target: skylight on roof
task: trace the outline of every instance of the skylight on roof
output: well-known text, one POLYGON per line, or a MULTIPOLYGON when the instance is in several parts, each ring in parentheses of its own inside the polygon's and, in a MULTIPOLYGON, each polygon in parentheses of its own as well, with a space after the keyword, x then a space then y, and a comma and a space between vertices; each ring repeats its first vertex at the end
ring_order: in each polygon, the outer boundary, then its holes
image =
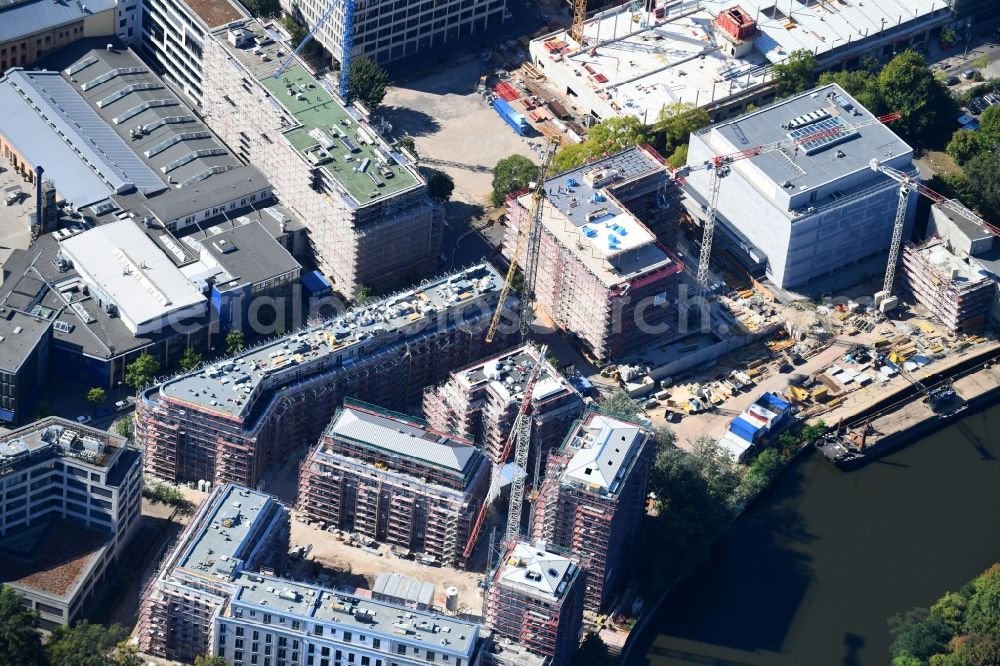
POLYGON ((787 136, 798 143, 800 148, 808 155, 812 155, 832 146, 841 143, 858 135, 858 132, 839 116, 832 116, 797 128, 790 131, 787 136))

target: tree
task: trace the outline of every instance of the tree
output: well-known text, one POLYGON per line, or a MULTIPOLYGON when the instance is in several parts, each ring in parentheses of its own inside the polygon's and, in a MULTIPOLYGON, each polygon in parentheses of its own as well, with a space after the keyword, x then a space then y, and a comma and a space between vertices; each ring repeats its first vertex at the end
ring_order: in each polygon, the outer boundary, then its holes
POLYGON ((228 666, 228 663, 225 658, 216 656, 200 655, 194 659, 194 666, 228 666))
POLYGON ((113 427, 116 434, 130 440, 134 438, 134 418, 130 415, 122 418, 115 421, 113 427))
POLYGON ((354 300, 354 306, 361 306, 373 300, 376 296, 375 291, 367 285, 362 284, 359 288, 354 300))
MULTIPOLYGON (((280 21, 288 32, 290 37, 290 43, 293 49, 298 47, 305 38, 308 33, 308 29, 301 17, 301 14, 296 7, 295 16, 285 14, 280 21)), ((323 48, 316 39, 311 39, 300 53, 308 61, 314 64, 323 59, 323 48)))
POLYGON ((41 637, 37 630, 39 625, 37 612, 23 608, 23 597, 8 586, 3 586, 0 590, 0 663, 22 666, 45 666, 46 662, 44 649, 41 642, 41 637))
POLYGON ((889 619, 890 631, 895 637, 891 649, 894 665, 897 658, 907 656, 921 661, 917 663, 925 663, 932 655, 944 652, 951 635, 947 625, 940 617, 932 616, 926 608, 916 608, 904 614, 896 615, 889 619))
POLYGON ((500 160, 495 166, 493 171, 492 192, 492 204, 498 207, 503 205, 507 195, 513 192, 527 188, 529 183, 533 181, 538 175, 538 167, 529 158, 516 154, 500 160))
POLYGON ((1000 636, 1000 564, 995 564, 976 579, 973 584, 973 592, 969 600, 966 612, 965 629, 969 634, 991 635, 1000 636))
POLYGON ((634 422, 641 419, 641 407, 635 400, 631 398, 625 390, 621 389, 617 389, 606 397, 600 404, 600 408, 602 412, 610 416, 621 419, 634 422))
POLYGON ((226 344, 226 354, 229 356, 233 356, 239 354, 247 348, 245 337, 242 331, 234 329, 227 333, 225 344, 226 344))
POLYGON ((110 662, 111 666, 143 666, 143 660, 139 655, 137 646, 127 640, 123 640, 114 648, 110 654, 110 662))
POLYGON ((421 171, 427 180, 428 193, 432 199, 440 201, 446 201, 450 199, 454 189, 454 181, 452 177, 445 172, 427 167, 421 167, 421 171))
POLYGON ((946 151, 959 165, 964 164, 977 154, 980 148, 980 143, 975 132, 967 130, 957 130, 952 136, 951 141, 947 144, 946 151))
POLYGON ((881 89, 878 78, 869 71, 863 70, 846 70, 822 73, 819 78, 819 84, 823 85, 833 83, 839 84, 849 94, 872 113, 876 115, 881 115, 886 111, 881 89))
POLYGON ((665 152, 671 152, 688 143, 691 134, 711 123, 711 119, 707 111, 701 108, 694 108, 693 105, 681 102, 676 102, 661 108, 655 126, 655 131, 664 133, 665 152))
POLYGON ((244 4, 247 8, 255 17, 262 18, 281 15, 281 9, 279 0, 244 0, 244 4))
POLYGON ((154 357, 144 352, 126 367, 125 383, 129 386, 138 389, 151 383, 153 379, 160 369, 160 363, 154 357))
POLYGON ((650 130, 640 119, 634 116, 610 118, 597 124, 590 129, 587 142, 590 146, 589 152, 595 157, 613 154, 650 141, 651 137, 650 130))
POLYGON ((784 467, 784 459, 779 451, 773 448, 767 448, 758 454, 749 468, 740 486, 740 494, 746 500, 751 499, 769 487, 784 467))
POLYGON ((591 159, 590 146, 586 143, 575 144, 571 143, 563 145, 552 158, 551 168, 553 172, 560 173, 577 167, 582 165, 591 159))
POLYGON ((968 603, 968 599, 964 596, 958 593, 947 593, 930 607, 930 614, 943 620, 953 633, 958 633, 964 624, 965 616, 968 603))
POLYGON ((676 148, 673 152, 667 159, 668 164, 675 169, 683 166, 687 163, 688 151, 688 144, 682 144, 676 148))
POLYGON ((351 60, 348 73, 348 101, 360 100, 371 112, 382 103, 387 91, 388 76, 385 70, 374 61, 366 57, 358 57, 351 60))
POLYGON ((815 443, 826 431, 827 426, 824 421, 818 419, 815 423, 804 426, 801 432, 801 441, 811 445, 815 443))
POLYGON ((417 156, 417 151, 414 139, 411 136, 407 135, 400 138, 397 142, 400 147, 404 148, 414 156, 417 156))
MULTIPOLYGON (((977 199, 981 213, 989 220, 995 221, 1000 220, 1000 153, 993 151, 984 151, 977 155, 965 165, 965 172, 968 186, 977 199)), ((975 205, 977 202, 966 201, 966 205, 975 205)))
POLYGON ((106 392, 103 388, 97 387, 89 389, 86 395, 86 399, 89 404, 95 408, 104 403, 106 399, 106 392))
POLYGON ((944 137, 951 136, 956 108, 954 101, 945 87, 934 75, 920 54, 911 50, 907 50, 891 60, 882 70, 878 79, 886 110, 902 113, 902 118, 892 125, 894 131, 907 141, 922 147, 944 147, 944 137))
POLYGON ((597 633, 588 632, 585 638, 571 658, 570 661, 571 666, 611 666, 613 662, 606 645, 597 633))
POLYGON ((983 111, 979 119, 980 129, 972 134, 975 134, 981 150, 990 151, 996 150, 1000 145, 1000 106, 991 106, 983 111))
POLYGON ((815 71, 819 65, 812 52, 806 49, 792 51, 784 61, 773 66, 772 70, 777 84, 778 96, 783 97, 799 93, 814 87, 817 79, 815 71))
POLYGON ((185 371, 191 371, 200 364, 202 360, 202 356, 199 352, 195 351, 193 347, 187 347, 178 365, 185 371))
POLYGON ((128 631, 122 626, 118 624, 106 627, 83 620, 72 626, 58 626, 53 631, 46 648, 51 666, 118 666, 112 656, 117 650, 120 643, 128 638, 128 631))

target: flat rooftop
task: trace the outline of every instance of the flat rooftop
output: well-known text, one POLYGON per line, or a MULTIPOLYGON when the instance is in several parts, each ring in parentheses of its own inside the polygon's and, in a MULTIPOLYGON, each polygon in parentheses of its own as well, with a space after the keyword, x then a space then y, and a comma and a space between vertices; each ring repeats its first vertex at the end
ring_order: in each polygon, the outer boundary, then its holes
POLYGON ((210 274, 223 289, 229 285, 254 284, 299 271, 301 267, 291 255, 259 221, 243 216, 223 221, 203 230, 185 236, 178 242, 198 255, 201 260, 182 271, 198 283, 210 274))
POLYGON ((468 655, 475 649, 479 631, 479 625, 455 618, 403 607, 313 585, 274 577, 244 573, 235 580, 239 588, 233 599, 233 605, 250 605, 320 622, 333 623, 361 633, 375 633, 392 638, 396 634, 405 634, 407 643, 415 643, 430 649, 468 655))
POLYGON ((248 537, 255 531, 257 521, 266 519, 264 509, 275 500, 269 495, 230 484, 220 495, 215 504, 201 521, 197 531, 186 546, 177 568, 198 576, 229 580, 235 575, 238 563, 247 557, 248 537))
POLYGON ((73 520, 57 518, 35 524, 0 538, 0 582, 21 590, 38 592, 62 598, 68 601, 76 590, 86 581, 105 549, 109 546, 110 536, 108 532, 90 528, 73 520))
POLYGON ((392 458, 408 458, 427 465, 463 474, 478 464, 482 456, 470 440, 435 431, 413 418, 406 415, 370 408, 353 403, 345 403, 344 407, 336 414, 324 434, 334 439, 361 445, 392 458))
POLYGON ((339 187, 339 193, 351 208, 361 207, 385 197, 422 185, 423 181, 412 168, 400 163, 398 157, 372 127, 360 121, 359 115, 348 110, 337 97, 296 59, 280 79, 275 77, 275 72, 291 50, 279 32, 264 26, 253 18, 242 23, 242 27, 224 28, 213 32, 219 42, 236 61, 271 94, 273 100, 287 111, 295 123, 283 131, 284 136, 306 161, 322 169, 339 187), (237 48, 230 39, 236 30, 244 31, 250 37, 242 48, 237 48))
POLYGON ((101 469, 111 464, 127 443, 124 439, 101 430, 57 417, 48 417, 4 434, 0 439, 0 476, 31 465, 49 456, 73 457, 77 462, 101 469))
POLYGON ((543 542, 531 543, 519 540, 508 552, 495 573, 494 584, 499 584, 554 602, 561 600, 577 575, 580 567, 573 560, 547 550, 543 542))
POLYGON ((950 281, 959 287, 969 287, 992 279, 985 270, 958 257, 951 252, 943 241, 937 240, 917 249, 917 253, 928 263, 932 266, 942 280, 950 281))
POLYGON ((646 432, 636 424, 619 420, 596 412, 590 412, 578 425, 565 441, 564 450, 572 455, 562 475, 563 483, 575 483, 602 494, 616 494, 630 473, 647 437, 646 432))
POLYGON ((61 253, 74 262, 75 268, 118 306, 124 319, 130 321, 135 329, 170 314, 185 311, 200 305, 208 307, 204 296, 140 228, 134 221, 127 219, 96 226, 61 242, 61 253))
POLYGON ((114 10, 117 5, 116 0, 88 0, 85 4, 81 2, 68 2, 64 0, 4 0, 0 5, 0 42, 6 42, 69 23, 82 20, 99 13, 114 10))
MULTIPOLYGON (((520 401, 523 396, 523 389, 533 368, 539 361, 537 350, 531 345, 525 345, 467 367, 455 373, 466 385, 473 386, 488 384, 502 398, 509 402, 520 401)), ((549 363, 543 363, 532 394, 533 403, 539 403, 576 391, 549 363)))
POLYGON ((185 0, 184 4, 188 7, 211 29, 247 18, 247 14, 240 6, 227 0, 185 0))
MULTIPOLYGON (((659 246, 655 235, 616 200, 609 190, 633 179, 664 168, 643 148, 633 148, 558 175, 546 181, 542 220, 543 226, 568 249, 608 288, 646 273, 676 265, 676 261, 659 246)), ((531 210, 531 196, 528 192, 518 201, 526 210, 531 210)))
MULTIPOLYGON (((801 140, 797 148, 773 151, 734 163, 732 169, 772 199, 781 191, 796 195, 860 172, 869 172, 868 182, 881 177, 871 173, 870 162, 874 157, 883 163, 912 154, 912 148, 892 131, 891 126, 878 123, 855 129, 851 125, 874 120, 875 116, 836 84, 829 84, 781 101, 737 118, 697 132, 716 154, 723 155, 778 141, 801 140)), ((704 171, 692 173, 692 177, 708 178, 704 171)))
POLYGON ((732 97, 771 80, 770 66, 783 61, 796 49, 807 49, 822 61, 865 48, 862 44, 876 41, 884 29, 887 39, 945 21, 948 5, 932 0, 913 0, 902 5, 896 0, 868 0, 864 2, 803 2, 777 3, 773 0, 702 0, 698 2, 667 2, 669 12, 658 20, 653 12, 632 13, 626 5, 593 15, 584 25, 584 49, 564 29, 532 41, 532 55, 545 59, 545 71, 560 70, 562 79, 574 81, 573 86, 586 86, 607 99, 619 114, 637 116, 652 124, 662 106, 680 102, 703 107, 732 97), (741 6, 758 27, 754 37, 745 38, 753 47, 742 57, 729 56, 719 48, 727 39, 713 21, 720 13, 737 5, 741 6))
POLYGON ((18 370, 31 353, 48 333, 49 323, 42 319, 4 307, 0 304, 0 369, 12 372, 18 370))
POLYGON ((490 264, 479 265, 430 281, 416 289, 408 290, 351 310, 340 316, 265 344, 199 371, 170 380, 158 388, 162 396, 177 403, 193 405, 200 409, 231 417, 241 417, 248 414, 253 403, 269 387, 276 387, 284 376, 298 377, 356 363, 364 357, 359 348, 380 349, 390 347, 408 330, 416 330, 455 308, 460 308, 491 292, 498 292, 504 281, 490 264), (377 337, 384 337, 385 344, 377 344, 377 337))

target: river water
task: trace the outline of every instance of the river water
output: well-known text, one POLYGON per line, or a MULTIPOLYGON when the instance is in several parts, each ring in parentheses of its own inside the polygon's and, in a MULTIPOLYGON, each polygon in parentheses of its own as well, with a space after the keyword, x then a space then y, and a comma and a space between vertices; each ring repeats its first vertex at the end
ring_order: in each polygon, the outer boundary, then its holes
POLYGON ((852 472, 841 472, 814 453, 786 471, 772 490, 739 520, 732 532, 717 548, 712 559, 681 582, 665 601, 632 652, 631 664, 738 666, 887 666, 890 641, 886 618, 917 605, 928 606, 946 591, 954 591, 1000 558, 1000 406, 970 416, 891 455, 852 472))

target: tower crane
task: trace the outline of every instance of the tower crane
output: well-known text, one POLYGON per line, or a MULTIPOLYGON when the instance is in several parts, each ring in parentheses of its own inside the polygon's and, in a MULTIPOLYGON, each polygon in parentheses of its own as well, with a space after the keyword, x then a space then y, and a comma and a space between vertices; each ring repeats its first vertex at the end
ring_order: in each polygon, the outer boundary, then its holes
MULTIPOLYGON (((911 175, 881 164, 877 159, 871 159, 870 166, 872 170, 886 175, 900 184, 899 193, 899 201, 895 218, 887 268, 882 291, 876 294, 876 305, 888 304, 892 293, 895 271, 898 261, 909 195, 914 191, 969 221, 986 228, 995 235, 1000 236, 1000 229, 980 217, 956 200, 949 199, 926 186, 911 175)), ((884 310, 892 309, 887 305, 884 310)))
POLYGON ((353 45, 353 24, 356 7, 356 0, 333 0, 329 6, 303 38, 295 49, 279 66, 275 71, 274 78, 280 79, 291 66, 298 55, 330 17, 337 8, 343 4, 344 8, 344 33, 342 39, 341 74, 340 78, 339 93, 345 103, 348 97, 349 69, 353 45))
MULTIPOLYGON (((892 113, 853 124, 836 126, 799 137, 753 147, 733 153, 715 156, 707 160, 701 165, 690 167, 686 171, 711 170, 708 202, 703 227, 703 236, 700 251, 697 276, 696 304, 703 302, 708 287, 709 265, 717 213, 717 208, 722 179, 729 175, 732 163, 788 148, 796 148, 805 143, 822 139, 839 137, 857 129, 872 125, 889 123, 903 117, 898 113, 892 113)), ((675 179, 683 186, 685 184, 682 176, 675 175, 675 179)))
POLYGON ((516 248, 511 257, 510 264, 498 300, 497 306, 486 335, 486 342, 491 343, 494 339, 503 313, 504 305, 512 286, 518 264, 518 258, 527 247, 524 268, 524 284, 520 309, 520 329, 522 338, 526 337, 533 314, 534 287, 540 242, 540 233, 545 181, 554 153, 560 142, 558 137, 551 137, 546 145, 544 158, 536 176, 536 180, 532 186, 532 202, 527 221, 519 230, 516 248))
POLYGON ((489 507, 499 494, 502 481, 502 469, 513 448, 515 466, 513 470, 506 528, 503 543, 507 545, 519 535, 525 483, 527 460, 530 446, 532 397, 534 388, 548 349, 547 345, 543 345, 538 351, 538 361, 534 363, 523 388, 523 396, 514 422, 498 461, 493 466, 489 491, 477 515, 464 550, 464 558, 471 555, 489 507))

